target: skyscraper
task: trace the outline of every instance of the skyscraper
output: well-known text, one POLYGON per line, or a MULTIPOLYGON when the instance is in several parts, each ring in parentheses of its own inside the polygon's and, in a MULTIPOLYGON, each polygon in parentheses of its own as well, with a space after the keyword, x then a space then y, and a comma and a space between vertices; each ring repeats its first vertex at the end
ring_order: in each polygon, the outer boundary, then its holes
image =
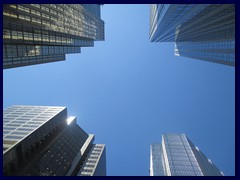
POLYGON ((94 40, 104 40, 104 23, 101 18, 100 4, 4 4, 3 9, 3 67, 4 69, 30 65, 52 62, 61 61, 65 60, 65 54, 74 53, 80 53, 81 51, 80 47, 90 47, 94 46, 94 40))
POLYGON ((225 175, 212 163, 212 161, 205 156, 198 147, 197 147, 183 134, 163 134, 162 137, 162 144, 151 144, 150 149, 150 176, 221 176, 225 175))
POLYGON ((235 64, 235 4, 157 4, 151 5, 150 22, 150 42, 175 42, 175 56, 181 56, 213 62, 234 66, 235 64))
POLYGON ((3 169, 4 175, 42 176, 70 176, 74 175, 89 176, 102 176, 106 175, 106 149, 104 144, 93 144, 94 139, 94 135, 88 134, 76 124, 76 117, 71 116, 67 117, 67 107, 47 106, 22 106, 21 105, 8 107, 3 113, 3 169))

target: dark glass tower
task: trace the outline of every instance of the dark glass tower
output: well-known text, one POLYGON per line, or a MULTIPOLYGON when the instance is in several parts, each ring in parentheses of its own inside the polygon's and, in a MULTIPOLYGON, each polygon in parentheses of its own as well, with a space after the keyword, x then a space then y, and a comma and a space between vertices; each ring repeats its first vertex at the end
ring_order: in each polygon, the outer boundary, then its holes
POLYGON ((60 61, 65 60, 65 54, 74 53, 81 53, 81 47, 90 47, 94 46, 94 40, 104 40, 104 23, 101 19, 100 4, 4 4, 3 9, 3 67, 4 69, 30 65, 60 61))
POLYGON ((3 169, 4 175, 8 175, 39 176, 70 176, 77 175, 94 176, 92 175, 102 176, 106 175, 106 158, 105 145, 101 144, 93 144, 94 139, 94 135, 88 134, 76 124, 76 117, 71 116, 67 118, 67 108, 63 107, 49 106, 12 106, 3 111, 3 169))
POLYGON ((175 55, 208 61, 233 66, 235 65, 235 5, 231 4, 167 4, 157 4, 151 5, 150 26, 150 42, 175 42, 175 55))
POLYGON ((150 149, 150 176, 221 176, 225 175, 212 163, 212 161, 205 156, 184 134, 164 134, 162 137, 162 144, 151 144, 150 149))

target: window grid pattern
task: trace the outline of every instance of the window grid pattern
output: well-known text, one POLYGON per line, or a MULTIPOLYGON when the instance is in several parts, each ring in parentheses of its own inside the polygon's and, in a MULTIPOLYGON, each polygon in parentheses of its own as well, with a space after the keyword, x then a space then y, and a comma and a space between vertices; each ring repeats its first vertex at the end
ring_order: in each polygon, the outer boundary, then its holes
POLYGON ((90 47, 94 46, 94 40, 104 40, 104 23, 101 19, 100 14, 100 5, 96 4, 82 5, 84 4, 56 4, 58 5, 50 4, 5 4, 3 10, 3 50, 4 68, 10 68, 56 61, 65 60, 65 54, 74 53, 80 53, 80 47, 90 47))
POLYGON ((80 53, 80 49, 79 47, 69 46, 46 46, 28 45, 5 45, 3 51, 3 56, 4 58, 23 57, 27 56, 30 57, 35 56, 54 55, 63 55, 67 53, 80 53))
POLYGON ((183 135, 165 135, 167 136, 163 136, 165 144, 168 160, 171 173, 172 176, 201 176, 202 174, 199 166, 186 139, 183 135))
POLYGON ((206 176, 224 176, 223 172, 221 172, 211 160, 206 157, 206 156, 199 148, 195 147, 193 143, 188 139, 189 145, 190 145, 193 152, 197 160, 199 165, 201 168, 202 173, 206 176))
POLYGON ((184 23, 183 23, 178 27, 177 27, 176 31, 179 31, 177 36, 175 37, 175 41, 179 42, 192 41, 196 42, 203 41, 214 41, 233 40, 235 37, 235 6, 230 4, 226 4, 222 5, 218 4, 214 4, 212 5, 207 7, 201 12, 188 21, 184 23))
POLYGON ((183 56, 191 58, 233 66, 235 66, 235 4, 170 4, 155 4, 151 5, 150 22, 150 41, 155 42, 175 42, 175 56, 183 56))
MULTIPOLYGON (((59 5, 51 4, 17 4, 13 5, 5 5, 4 10, 4 15, 9 18, 9 13, 11 18, 19 19, 28 22, 34 23, 39 26, 42 25, 47 26, 44 28, 60 32, 75 35, 79 37, 97 40, 103 40, 103 34, 101 29, 103 29, 103 21, 98 17, 85 9, 83 5, 79 4, 57 4, 59 5)), ((96 6, 100 9, 99 5, 96 6)))
POLYGON ((62 176, 66 174, 70 168, 73 161, 77 154, 78 153, 88 137, 88 133, 87 135, 77 124, 71 124, 71 126, 69 126, 65 127, 63 131, 54 141, 49 147, 42 151, 42 153, 38 156, 36 160, 29 165, 24 170, 24 175, 33 176, 45 176, 43 175, 52 176, 62 176))
MULTIPOLYGON (((11 141, 18 142, 22 139, 23 139, 28 135, 41 126, 53 117, 64 109, 64 107, 58 107, 38 106, 11 106, 3 111, 3 139, 7 141, 11 141)), ((5 151, 6 150, 11 147, 8 146, 8 148, 5 147, 5 151)))
POLYGON ((98 144, 94 144, 89 153, 87 158, 79 172, 78 175, 83 176, 93 176, 94 172, 103 152, 105 145, 98 144))
POLYGON ((3 59, 3 65, 4 69, 12 68, 15 67, 19 67, 31 65, 46 63, 61 61, 65 60, 65 55, 46 55, 44 56, 37 56, 19 57, 7 58, 3 59))
POLYGON ((151 144, 151 148, 150 153, 151 151, 151 157, 150 161, 151 161, 150 171, 150 175, 153 176, 164 176, 166 174, 165 163, 163 155, 162 145, 160 144, 151 144))
POLYGON ((210 160, 196 147, 194 145, 184 134, 164 134, 162 137, 162 144, 152 144, 151 147, 150 171, 150 176, 223 176, 224 174, 213 164, 211 160, 210 160))
POLYGON ((151 27, 155 27, 155 31, 149 31, 151 32, 150 37, 150 41, 155 42, 169 42, 174 41, 175 37, 175 33, 176 27, 183 23, 187 21, 203 10, 204 8, 208 6, 208 4, 203 5, 187 4, 154 4, 152 8, 153 10, 155 5, 157 13, 155 11, 151 12, 150 11, 150 16, 153 20, 157 15, 157 20, 152 24, 150 24, 150 29, 154 29, 151 27))
POLYGON ((219 42, 177 42, 175 45, 175 55, 179 56, 183 56, 195 59, 205 60, 206 61, 219 63, 234 66, 235 64, 235 41, 221 41, 219 42))
POLYGON ((67 122, 67 110, 65 107, 37 106, 13 106, 4 110, 5 124, 6 128, 3 133, 5 136, 9 136, 9 138, 4 138, 4 148, 3 146, 4 156, 4 175, 29 176, 63 176, 72 172, 72 168, 76 169, 76 172, 79 172, 79 168, 83 168, 84 172, 100 174, 99 171, 106 175, 104 168, 106 163, 105 158, 105 152, 104 154, 104 158, 101 158, 105 145, 92 145, 92 140, 87 141, 90 137, 83 129, 76 124, 76 120, 69 124, 67 122), (23 135, 25 139, 20 139, 23 135), (18 127, 14 125, 18 123, 18 127), (74 161, 77 159, 78 162, 74 161))

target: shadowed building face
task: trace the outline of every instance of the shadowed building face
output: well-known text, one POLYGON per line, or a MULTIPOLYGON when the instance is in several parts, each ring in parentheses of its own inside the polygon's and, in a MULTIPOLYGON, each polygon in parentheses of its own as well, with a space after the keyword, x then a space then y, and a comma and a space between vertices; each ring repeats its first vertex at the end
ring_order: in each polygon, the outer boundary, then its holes
POLYGON ((76 124, 76 117, 71 116, 67 118, 67 108, 63 107, 49 106, 12 106, 4 110, 3 123, 3 153, 4 175, 42 176, 86 175, 90 176, 95 175, 106 175, 106 164, 105 145, 99 144, 93 144, 94 139, 94 135, 88 134, 76 124))
POLYGON ((183 56, 191 58, 233 66, 235 66, 235 4, 157 4, 151 5, 150 26, 150 42, 175 42, 175 56, 183 56))

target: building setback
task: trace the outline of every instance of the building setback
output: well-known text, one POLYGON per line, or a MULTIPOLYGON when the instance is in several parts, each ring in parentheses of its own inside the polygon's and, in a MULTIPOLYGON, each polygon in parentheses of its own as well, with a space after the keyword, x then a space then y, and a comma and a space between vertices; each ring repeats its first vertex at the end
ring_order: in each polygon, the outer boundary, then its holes
POLYGON ((76 124, 76 117, 71 116, 67 117, 67 107, 49 106, 24 106, 18 105, 16 106, 11 106, 3 111, 3 173, 6 177, 10 175, 17 176, 106 176, 106 149, 104 144, 93 144, 94 139, 94 135, 88 134, 76 124))
POLYGON ((205 156, 185 135, 186 134, 163 134, 162 137, 162 144, 151 144, 150 149, 150 176, 224 176, 223 172, 220 171, 212 162, 212 161, 205 156))
POLYGON ((94 46, 94 40, 104 40, 104 23, 101 18, 100 4, 3 4, 3 69, 25 66, 65 60, 65 54, 74 53, 81 53, 81 47, 90 47, 94 46))
POLYGON ((235 4, 155 4, 151 5, 150 22, 150 32, 149 37, 151 42, 175 42, 175 56, 183 56, 191 58, 233 66, 235 66, 235 4))

